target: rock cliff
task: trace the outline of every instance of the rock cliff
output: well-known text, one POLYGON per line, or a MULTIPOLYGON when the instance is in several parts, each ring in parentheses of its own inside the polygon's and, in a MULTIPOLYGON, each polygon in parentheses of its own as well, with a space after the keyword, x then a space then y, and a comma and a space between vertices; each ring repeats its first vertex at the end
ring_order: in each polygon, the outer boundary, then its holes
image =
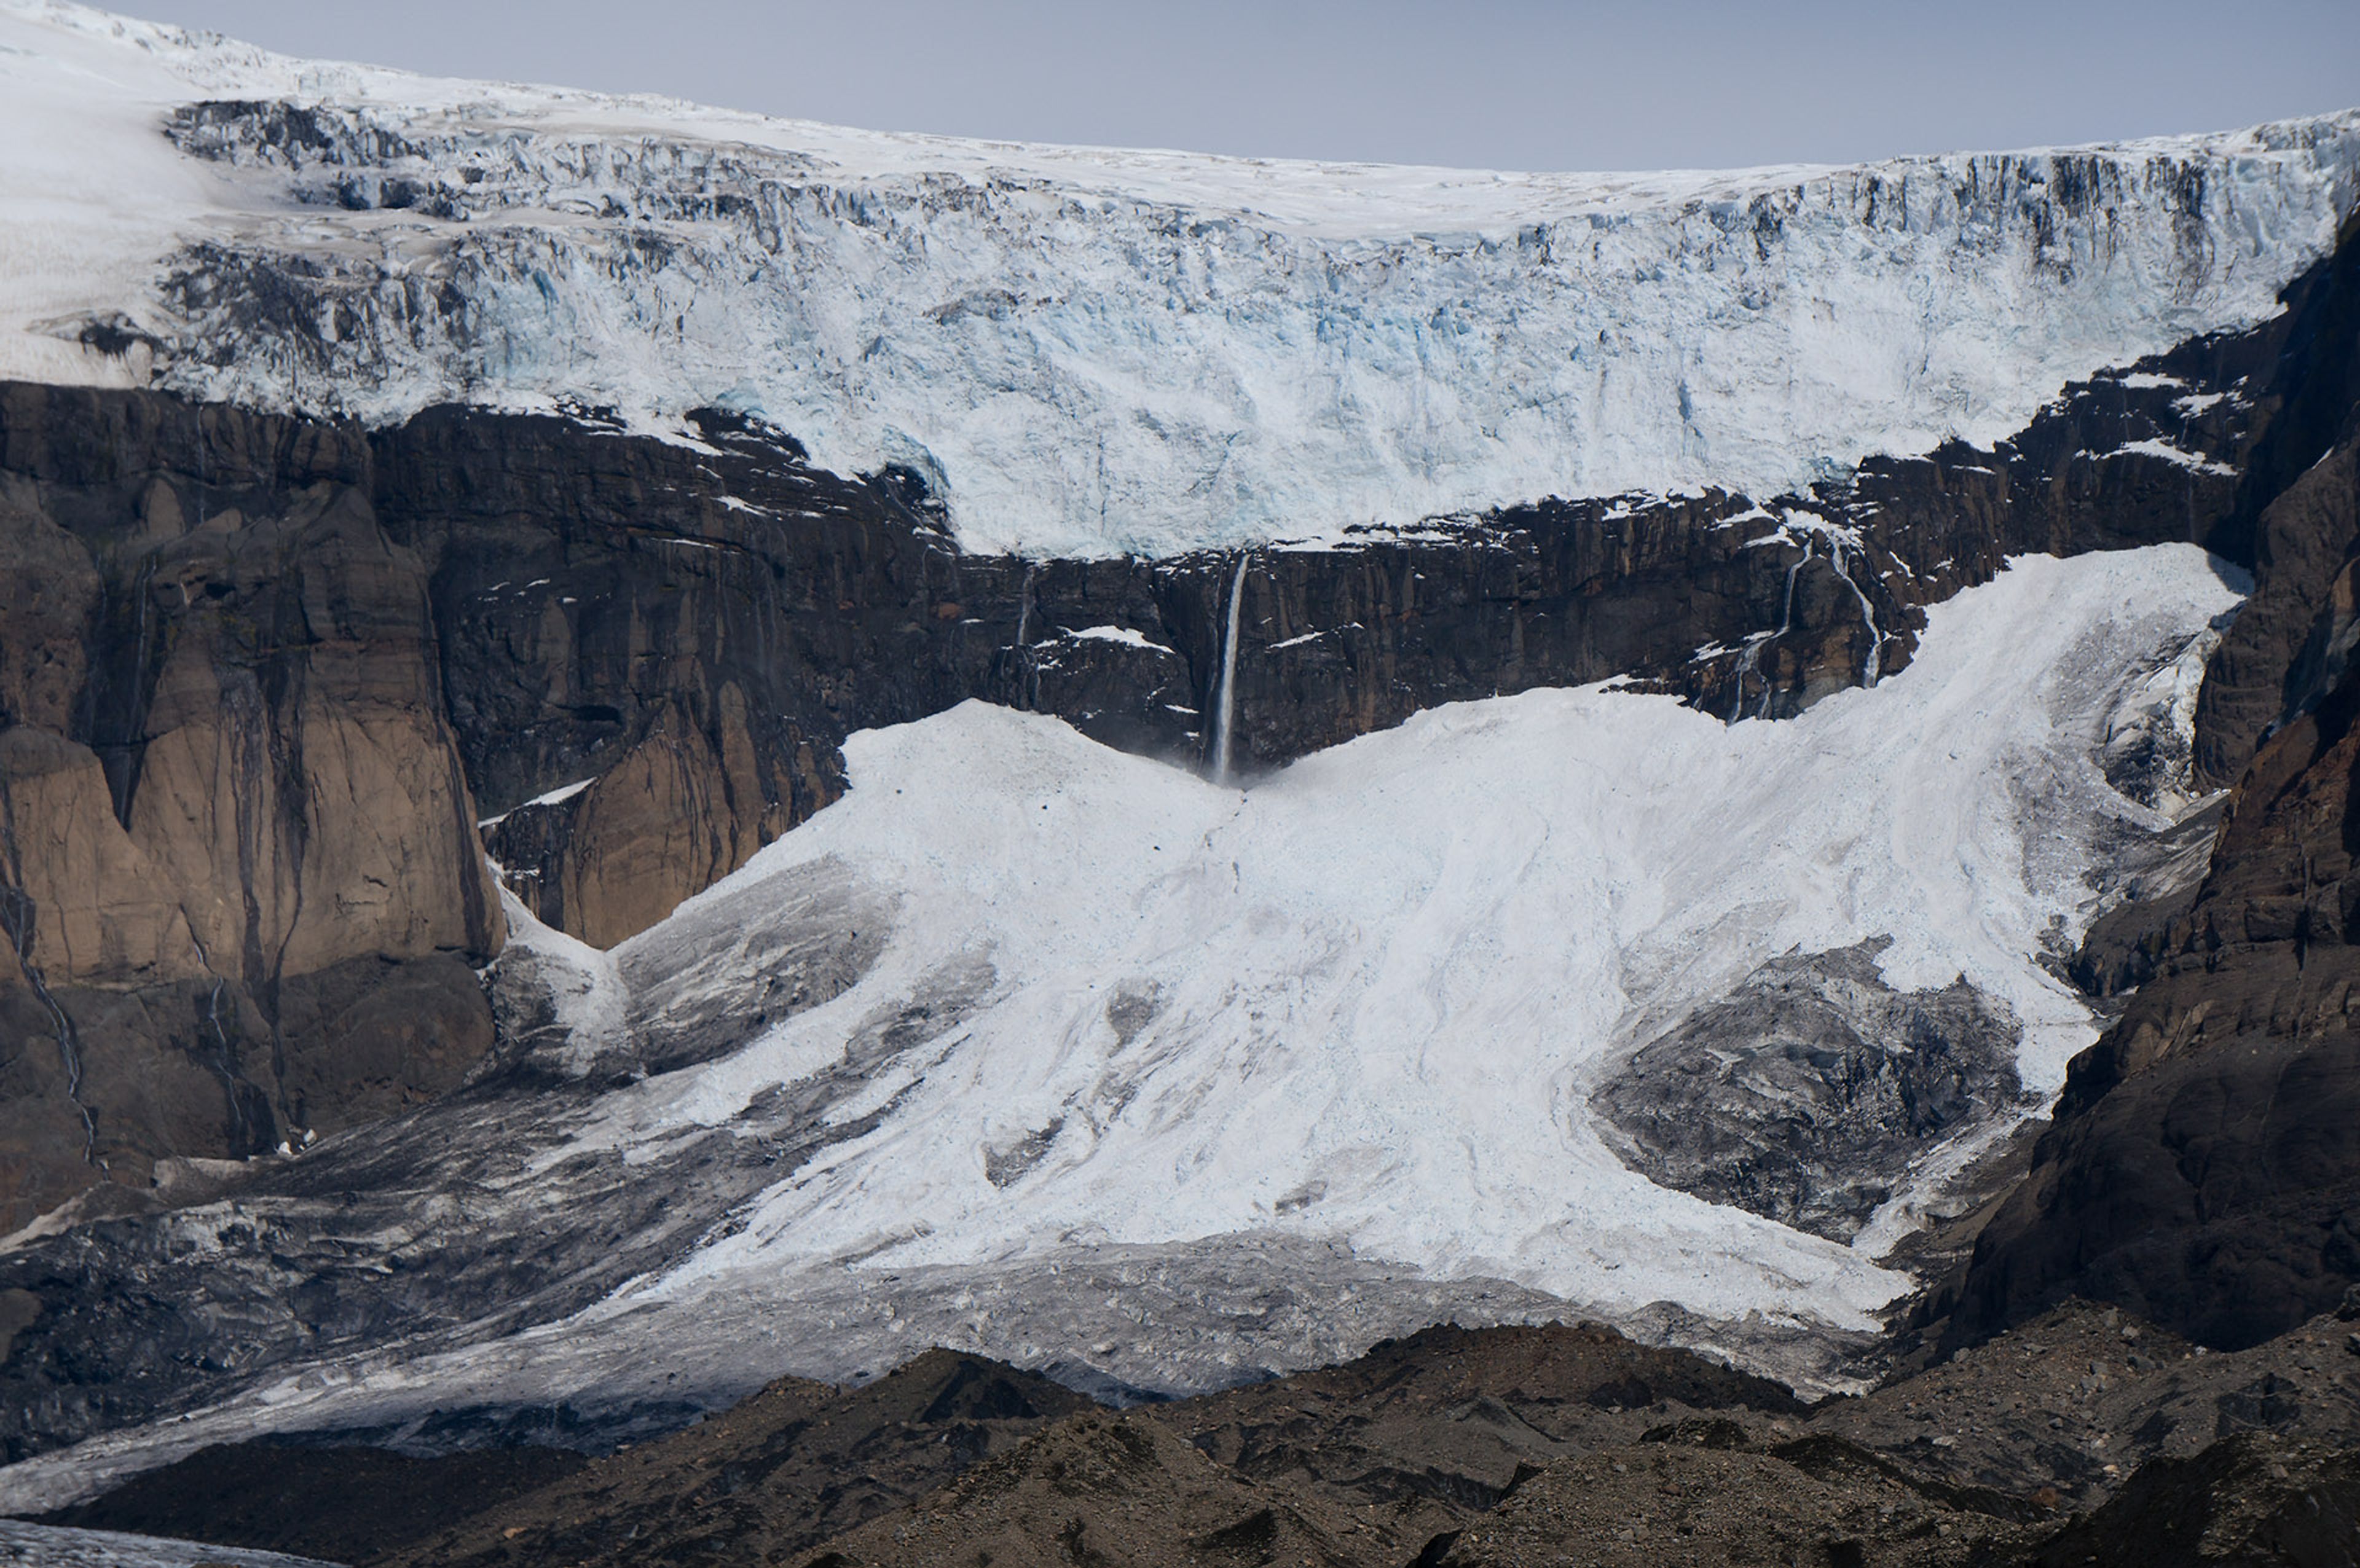
POLYGON ((490 1016, 470 968, 497 950, 502 920, 475 840, 470 790, 441 702, 426 564, 381 529, 359 478, 365 449, 339 431, 249 421, 225 410, 11 387, 0 396, 7 604, 0 636, 0 875, 12 955, 0 985, 8 1016, 9 1114, 0 1125, 0 1213, 18 1223, 101 1174, 143 1189, 158 1157, 250 1154, 374 1116, 450 1087, 490 1042, 490 1016))

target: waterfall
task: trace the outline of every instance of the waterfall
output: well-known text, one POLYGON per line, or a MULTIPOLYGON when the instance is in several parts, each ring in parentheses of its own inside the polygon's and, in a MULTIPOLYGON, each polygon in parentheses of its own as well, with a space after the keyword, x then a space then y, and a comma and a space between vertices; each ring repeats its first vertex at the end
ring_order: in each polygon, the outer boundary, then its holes
POLYGON ((240 1148, 250 1150, 263 1146, 255 1137, 246 1104, 240 1096, 240 1088, 250 1087, 237 1069, 235 1051, 219 1016, 219 1002, 226 981, 218 975, 214 978, 206 1007, 206 1019, 213 1037, 217 1053, 215 1061, 209 1064, 222 1083, 233 1135, 240 1148))
POLYGON ((1852 591, 1860 605, 1863 623, 1871 639, 1871 647, 1864 662, 1863 682, 1866 686, 1874 686, 1880 678, 1882 644, 1885 638, 1875 620, 1872 601, 1848 571, 1841 541, 1831 539, 1831 560, 1835 571, 1852 591))
MULTIPOLYGON (((1776 630, 1751 635, 1741 655, 1734 676, 1735 690, 1729 723, 1735 724, 1743 715, 1744 681, 1748 675, 1757 673, 1760 649, 1790 632, 1797 579, 1802 568, 1814 558, 1812 539, 1807 535, 1803 540, 1803 556, 1789 567, 1786 579, 1781 621, 1776 630)), ((1759 716, 1768 718, 1774 693, 1765 679, 1759 716)))
MULTIPOLYGON (((1757 673, 1760 650, 1767 644, 1786 636, 1792 628, 1797 578, 1802 568, 1814 559, 1814 537, 1807 534, 1802 541, 1803 554, 1787 571, 1780 626, 1774 631, 1752 635, 1742 652, 1734 671, 1735 692, 1728 722, 1734 724, 1743 716, 1745 680, 1757 673)), ((1863 685, 1874 686, 1880 678, 1882 644, 1886 638, 1878 626, 1872 600, 1850 571, 1845 537, 1830 528, 1823 530, 1830 547, 1830 563, 1836 575, 1852 590, 1861 608, 1862 619, 1872 641, 1863 670, 1863 685)), ((1767 718, 1773 694, 1765 680, 1760 714, 1767 718)), ((1859 561, 1867 563, 1865 550, 1855 541, 1851 547, 1859 561)))
POLYGON ((1039 563, 1027 561, 1020 592, 1020 613, 1012 649, 1012 667, 1016 680, 1015 706, 1030 712, 1038 706, 1039 670, 1024 654, 1029 646, 1028 636, 1034 608, 1034 583, 1039 563))
POLYGON ((1228 604, 1218 699, 1217 705, 1211 773, 1216 783, 1229 783, 1232 773, 1232 738, 1234 710, 1234 691, 1242 593, 1250 555, 1241 554, 1232 579, 1228 604))

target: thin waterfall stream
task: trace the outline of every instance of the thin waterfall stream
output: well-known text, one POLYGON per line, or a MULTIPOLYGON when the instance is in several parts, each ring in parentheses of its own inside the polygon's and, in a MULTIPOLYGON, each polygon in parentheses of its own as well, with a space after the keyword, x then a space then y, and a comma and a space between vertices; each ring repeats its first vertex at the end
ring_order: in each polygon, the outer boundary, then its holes
POLYGON ((1228 602, 1221 670, 1212 755, 1211 776, 1217 783, 1229 783, 1232 772, 1232 742, 1234 713, 1234 691, 1243 585, 1251 556, 1241 553, 1232 579, 1228 602))

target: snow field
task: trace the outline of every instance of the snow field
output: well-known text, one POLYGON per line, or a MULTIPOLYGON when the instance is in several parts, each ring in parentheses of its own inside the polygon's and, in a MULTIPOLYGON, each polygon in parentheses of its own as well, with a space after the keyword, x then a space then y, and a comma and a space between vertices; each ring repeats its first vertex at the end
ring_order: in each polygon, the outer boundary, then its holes
POLYGON ((1667 700, 1590 688, 1442 707, 1234 789, 1093 745, 1055 720, 972 703, 922 723, 853 736, 851 793, 677 915, 820 864, 899 901, 884 953, 858 986, 726 1059, 617 1092, 586 1141, 650 1149, 734 1117, 768 1086, 825 1070, 861 1023, 989 968, 978 997, 827 1114, 840 1123, 881 1111, 877 1127, 832 1148, 761 1198, 740 1232, 707 1246, 648 1295, 852 1263, 878 1269, 1052 1258, 1073 1247, 1277 1231, 1447 1276, 1491 1275, 1612 1311, 1667 1300, 1716 1317, 1758 1312, 1857 1327, 1907 1282, 1857 1252, 1653 1185, 1621 1165, 1590 1127, 1587 1088, 1644 1039, 1777 954, 1893 937, 1881 964, 1896 987, 1940 986, 1960 975, 2009 1004, 2026 1028, 2020 1065, 2029 1087, 2052 1092, 2070 1056, 2096 1037, 2088 1009, 2036 961, 2092 919, 2100 836, 2169 821, 2114 792, 2096 765, 2108 718, 2237 598, 2200 550, 2169 547, 2073 560, 2018 559, 1997 581, 1934 607, 1917 659, 1875 688, 1837 693, 1793 721, 1728 725, 1667 700))

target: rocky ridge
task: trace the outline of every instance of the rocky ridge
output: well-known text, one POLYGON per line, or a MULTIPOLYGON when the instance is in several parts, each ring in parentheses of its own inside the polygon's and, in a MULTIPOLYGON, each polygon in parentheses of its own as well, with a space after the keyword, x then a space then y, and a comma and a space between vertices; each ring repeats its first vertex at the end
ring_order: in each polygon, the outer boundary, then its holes
MULTIPOLYGON (((2360 1338, 2330 1316, 2247 1352, 2213 1355, 2111 1309, 2073 1302, 1931 1370, 1901 1376, 1868 1395, 1803 1405, 1779 1388, 1685 1352, 1644 1347, 1595 1326, 1426 1331, 1333 1367, 1163 1406, 1076 1410, 1065 1390, 978 1359, 929 1353, 875 1383, 840 1389, 786 1380, 702 1426, 591 1461, 534 1488, 494 1485, 464 1518, 355 1539, 351 1497, 395 1458, 372 1449, 212 1448, 62 1515, 55 1522, 199 1531, 246 1547, 327 1553, 357 1564, 690 1563, 758 1559, 798 1565, 1011 1563, 1441 1564, 1833 1563, 2005 1566, 2345 1561, 2360 1537, 2353 1445, 2360 1427, 2360 1338), (277 1508, 253 1515, 223 1483, 279 1454, 286 1460, 277 1508)), ((442 1460, 454 1482, 471 1462, 505 1475, 542 1450, 442 1460)))

